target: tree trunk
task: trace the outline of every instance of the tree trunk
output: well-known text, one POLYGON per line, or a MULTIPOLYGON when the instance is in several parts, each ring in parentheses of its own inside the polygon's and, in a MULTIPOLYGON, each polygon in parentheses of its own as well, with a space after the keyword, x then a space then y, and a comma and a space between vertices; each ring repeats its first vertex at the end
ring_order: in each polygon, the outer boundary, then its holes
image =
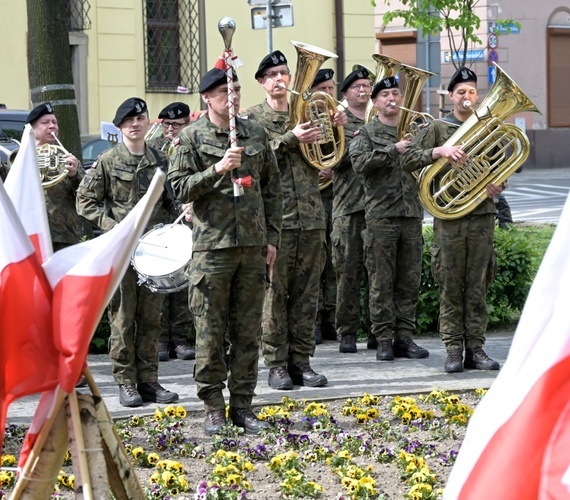
POLYGON ((68 0, 26 0, 28 19, 28 73, 32 105, 34 107, 44 102, 49 102, 53 105, 59 125, 59 138, 64 147, 81 160, 81 145, 77 110, 71 63, 71 52, 69 42, 69 35, 68 0))

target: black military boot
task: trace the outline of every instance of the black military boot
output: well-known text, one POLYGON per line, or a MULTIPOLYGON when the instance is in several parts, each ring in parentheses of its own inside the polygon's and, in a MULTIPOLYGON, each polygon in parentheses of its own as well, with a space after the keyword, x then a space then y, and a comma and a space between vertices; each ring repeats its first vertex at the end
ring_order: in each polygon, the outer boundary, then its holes
POLYGON ((147 382, 143 383, 138 383, 137 388, 144 402, 152 402, 166 404, 177 401, 179 397, 177 393, 169 391, 161 386, 158 382, 147 382))
POLYGON ((379 341, 376 356, 377 361, 394 361, 394 354, 392 344, 392 340, 388 339, 383 339, 379 341))
POLYGON ((335 324, 332 322, 325 321, 322 325, 322 334, 323 340, 331 340, 338 341, 335 324))
POLYGON ((230 417, 234 425, 245 429, 245 434, 259 434, 262 430, 270 428, 272 426, 268 422, 260 420, 254 414, 250 408, 230 408, 230 417))
POLYGON ((227 422, 224 409, 220 410, 216 410, 209 412, 206 414, 204 430, 205 434, 209 436, 216 434, 218 434, 222 431, 223 427, 227 425, 227 422))
POLYGON ((447 358, 444 367, 445 373, 455 373, 464 371, 463 364, 463 354, 462 349, 451 349, 447 351, 447 358))
POLYGON ((169 359, 169 341, 165 341, 159 340, 158 345, 158 351, 159 361, 168 361, 169 359))
POLYGON ((272 389, 281 390, 289 390, 293 389, 293 383, 286 368, 283 366, 278 366, 280 367, 271 368, 269 372, 268 380, 268 384, 272 389))
POLYGON ((394 356, 397 357, 413 358, 414 359, 427 358, 429 355, 429 351, 419 346, 415 343, 411 337, 406 337, 399 340, 395 340, 393 343, 393 348, 394 356))
POLYGON ((119 400, 121 405, 127 407, 137 407, 142 406, 143 400, 137 389, 135 384, 119 384, 119 400))
POLYGON ((378 342, 375 336, 369 333, 368 336, 367 345, 367 349, 370 350, 377 350, 378 346, 378 342))
POLYGON ((489 370, 499 370, 500 366, 498 362, 490 358, 484 351, 481 347, 477 348, 466 348, 464 366, 466 369, 489 370))
POLYGON ((195 360, 195 350, 190 347, 185 341, 180 341, 175 343, 174 347, 173 352, 177 359, 184 360, 195 360))
POLYGON ((309 363, 297 363, 289 366, 288 369, 289 374, 294 384, 303 386, 314 387, 320 387, 326 385, 328 382, 327 378, 322 374, 318 374, 311 368, 309 363))
POLYGON ((343 335, 340 342, 339 347, 339 353, 356 353, 357 351, 356 340, 356 336, 353 334, 349 334, 347 335, 343 335))
POLYGON ((323 340, 321 324, 316 322, 314 330, 315 342, 316 345, 322 344, 323 340))

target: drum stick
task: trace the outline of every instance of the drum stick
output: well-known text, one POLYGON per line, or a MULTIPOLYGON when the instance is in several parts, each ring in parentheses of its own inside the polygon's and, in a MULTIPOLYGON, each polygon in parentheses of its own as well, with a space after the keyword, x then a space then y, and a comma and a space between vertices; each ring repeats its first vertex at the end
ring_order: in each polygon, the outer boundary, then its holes
POLYGON ((174 225, 180 222, 192 209, 192 205, 189 205, 182 213, 173 223, 173 225, 174 225))

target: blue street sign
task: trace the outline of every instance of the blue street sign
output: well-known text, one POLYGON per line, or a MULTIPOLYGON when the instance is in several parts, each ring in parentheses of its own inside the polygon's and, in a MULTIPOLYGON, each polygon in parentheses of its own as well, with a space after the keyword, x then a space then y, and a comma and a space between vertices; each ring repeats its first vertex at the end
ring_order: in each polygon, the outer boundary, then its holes
POLYGON ((488 83, 491 84, 489 85, 494 84, 496 77, 496 68, 494 65, 490 65, 488 69, 488 83))
POLYGON ((520 34, 520 29, 517 25, 513 23, 499 24, 495 22, 491 22, 489 25, 489 33, 512 34, 520 34))
MULTIPOLYGON (((466 54, 466 61, 482 61, 485 59, 484 48, 479 50, 468 50, 466 54)), ((444 54, 444 62, 453 62, 452 59, 456 62, 461 61, 461 57, 462 53, 459 54, 459 57, 457 57, 455 52, 445 51, 444 54)))

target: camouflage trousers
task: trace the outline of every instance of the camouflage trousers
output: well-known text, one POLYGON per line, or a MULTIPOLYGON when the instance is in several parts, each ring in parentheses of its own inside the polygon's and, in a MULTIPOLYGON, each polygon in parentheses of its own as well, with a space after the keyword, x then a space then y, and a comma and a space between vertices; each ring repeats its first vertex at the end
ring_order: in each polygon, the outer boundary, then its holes
POLYGON ((337 293, 336 316, 336 331, 340 335, 356 334, 361 327, 360 300, 360 293, 363 276, 365 274, 364 253, 362 234, 366 227, 363 210, 335 218, 333 222, 333 230, 331 235, 334 267, 336 271, 337 293))
POLYGON ((370 299, 370 313, 372 334, 379 340, 404 338, 413 335, 416 329, 416 309, 419 298, 423 248, 422 219, 418 218, 395 217, 377 220, 372 222, 367 221, 367 228, 363 233, 365 261, 369 277, 370 299))
POLYGON ((322 199, 326 217, 325 244, 325 262, 323 271, 320 278, 320 283, 317 314, 317 322, 326 322, 334 324, 335 322, 336 298, 337 290, 335 269, 333 264, 331 234, 333 229, 332 218, 332 196, 323 196, 322 199))
POLYGON ((189 294, 189 307, 196 327, 196 355, 194 371, 198 397, 204 401, 206 412, 225 409, 223 391, 227 379, 230 396, 230 407, 250 408, 258 377, 259 341, 261 334, 261 322, 266 281, 266 247, 236 247, 219 250, 194 252, 189 272, 191 286, 189 294), (225 336, 229 339, 229 352, 225 352, 225 336))
POLYGON ((446 350, 481 347, 484 343, 488 316, 486 299, 487 287, 494 276, 495 257, 493 244, 494 230, 494 213, 493 214, 469 215, 457 220, 446 220, 434 219, 434 238, 431 250, 432 258, 432 274, 440 289, 440 303, 439 328, 446 350))
POLYGON ((146 382, 153 382, 158 380, 158 340, 160 333, 160 318, 164 295, 153 293, 146 287, 137 285, 138 276, 135 270, 129 266, 117 290, 109 304, 108 313, 111 332, 109 340, 109 352, 111 360, 113 377, 118 384, 126 384, 146 382))
POLYGON ((319 288, 319 279, 323 268, 324 258, 324 230, 283 230, 281 234, 281 242, 271 276, 271 283, 264 299, 262 349, 266 365, 270 368, 309 361, 315 350, 314 326, 316 317, 319 288))
POLYGON ((165 295, 161 317, 161 329, 160 342, 170 342, 174 344, 184 343, 188 343, 190 337, 194 326, 193 319, 188 306, 188 288, 165 295))

